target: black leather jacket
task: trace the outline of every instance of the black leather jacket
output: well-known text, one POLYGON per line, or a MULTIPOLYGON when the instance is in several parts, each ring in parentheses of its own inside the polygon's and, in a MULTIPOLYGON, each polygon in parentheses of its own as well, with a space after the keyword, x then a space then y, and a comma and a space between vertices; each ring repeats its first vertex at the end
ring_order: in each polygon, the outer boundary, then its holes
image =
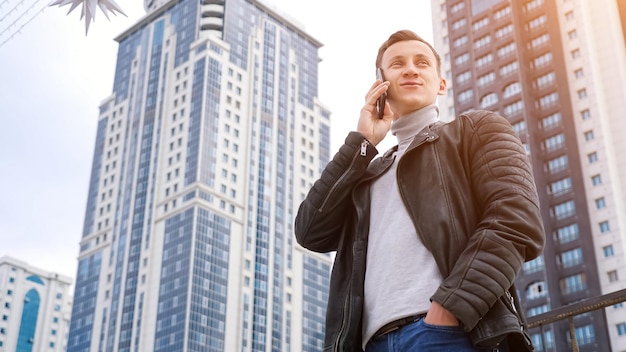
MULTIPOLYGON (((532 346, 516 301, 517 294, 512 284, 524 261, 533 259, 541 253, 545 239, 536 188, 525 150, 506 119, 492 112, 475 111, 460 116, 450 123, 436 123, 427 127, 416 136, 399 162, 397 168, 397 183, 404 203, 413 221, 421 240, 433 255, 444 279, 431 298, 455 315, 469 334, 476 347, 493 348, 504 342, 513 350, 532 350, 532 346)), ((375 215, 370 207, 369 188, 373 180, 384 172, 393 162, 393 150, 372 161, 377 151, 360 133, 351 132, 333 159, 327 166, 300 206, 295 222, 295 233, 298 243, 310 250, 320 252, 337 251, 331 277, 324 351, 361 351, 361 326, 366 256, 370 214, 375 215)))

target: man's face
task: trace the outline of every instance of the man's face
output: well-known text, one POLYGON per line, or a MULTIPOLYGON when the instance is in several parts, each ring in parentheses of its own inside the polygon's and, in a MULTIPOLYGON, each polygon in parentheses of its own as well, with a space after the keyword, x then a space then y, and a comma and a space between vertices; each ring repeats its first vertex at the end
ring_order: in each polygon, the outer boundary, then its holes
POLYGON ((384 52, 381 62, 381 67, 385 80, 389 81, 388 100, 396 118, 400 117, 434 103, 437 96, 445 94, 446 81, 439 77, 436 59, 431 49, 424 43, 417 40, 409 40, 395 43, 384 52))

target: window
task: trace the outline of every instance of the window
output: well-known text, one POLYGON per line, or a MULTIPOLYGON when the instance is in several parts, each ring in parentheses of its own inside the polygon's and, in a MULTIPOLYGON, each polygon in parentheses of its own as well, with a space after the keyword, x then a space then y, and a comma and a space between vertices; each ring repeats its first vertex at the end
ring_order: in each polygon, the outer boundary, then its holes
POLYGON ((519 100, 515 102, 507 105, 503 108, 503 113, 505 117, 511 117, 521 113, 524 111, 524 106, 523 101, 519 100))
POLYGON ((542 108, 540 109, 545 109, 554 105, 558 103, 558 92, 554 92, 543 96, 539 98, 538 103, 538 107, 542 108))
POLYGON ((579 79, 583 77, 584 75, 583 70, 584 69, 580 68, 574 71, 575 78, 579 79))
POLYGON ((563 268, 567 268, 581 264, 583 260, 582 248, 577 248, 561 253, 558 258, 563 268))
POLYGON ((598 157, 597 152, 592 152, 587 155, 589 163, 594 163, 598 161, 598 157))
POLYGON ((526 134, 527 130, 527 125, 525 120, 523 120, 521 121, 516 123, 512 125, 512 127, 515 133, 516 133, 520 136, 526 134))
POLYGON ((473 95, 473 90, 471 89, 464 91, 459 94, 458 99, 460 103, 464 103, 472 99, 473 95))
POLYGON ((508 44, 499 48, 498 47, 497 53, 498 57, 502 58, 509 54, 514 53, 516 50, 516 43, 514 42, 512 42, 508 44))
POLYGON ((532 283, 527 287, 526 292, 527 299, 534 299, 546 296, 548 292, 547 293, 548 289, 547 286, 544 281, 540 281, 532 283))
POLYGON ((525 274, 528 274, 543 270, 544 268, 544 260, 543 255, 540 255, 540 256, 530 261, 524 263, 523 266, 523 270, 525 274))
POLYGON ((568 294, 578 292, 586 289, 586 282, 585 275, 582 273, 578 274, 567 277, 560 280, 560 289, 563 294, 568 294))
POLYGON ((556 196, 563 194, 571 190, 572 188, 572 182, 570 177, 567 177, 551 183, 548 189, 548 193, 553 195, 556 196))
POLYGON ((475 32, 476 31, 487 26, 489 23, 490 22, 489 17, 485 17, 473 23, 472 28, 475 32))
POLYGON ((477 78, 477 84, 480 88, 480 86, 484 86, 495 81, 496 77, 495 73, 494 72, 490 72, 488 73, 483 75, 477 78))
POLYGON ((547 166, 547 171, 551 173, 552 174, 565 170, 568 168, 568 159, 567 155, 563 155, 558 157, 557 157, 548 161, 547 166))
POLYGON ((607 272, 609 282, 611 283, 616 282, 620 279, 618 279, 618 274, 616 270, 612 270, 612 271, 607 272))
POLYGON ((626 322, 618 324, 617 323, 616 328, 617 328, 618 336, 621 336, 626 335, 626 322))
POLYGON ((511 24, 509 24, 496 30, 495 35, 497 39, 500 39, 504 37, 509 34, 513 33, 513 25, 511 24))
POLYGON ((518 61, 514 61, 500 68, 500 75, 504 77, 510 74, 518 72, 519 68, 519 64, 518 61))
POLYGON ((604 246, 603 249, 604 257, 612 257, 614 254, 614 250, 612 245, 607 245, 609 246, 604 246))
POLYGON ((497 103, 498 101, 498 95, 495 93, 490 93, 481 98, 480 102, 480 106, 483 110, 484 109, 493 105, 497 103))
POLYGON ((554 84, 556 80, 556 76, 554 72, 550 72, 537 78, 535 82, 535 86, 540 89, 542 89, 554 84))
POLYGON ((457 30, 462 28, 466 26, 467 24, 467 19, 464 17, 454 22, 451 27, 452 27, 452 30, 457 30))
POLYGON ((498 11, 494 14, 494 18, 495 20, 499 20, 505 17, 506 17, 512 13, 511 7, 509 6, 506 7, 498 11))
POLYGON ((545 44, 549 43, 550 39, 550 37, 548 33, 546 33, 544 34, 539 36, 531 40, 530 44, 530 48, 533 49, 545 44))
POLYGON ((554 347, 554 335, 553 331, 546 331, 544 334, 544 339, 542 342, 542 338, 540 333, 536 333, 531 335, 531 339, 537 351, 542 351, 543 346, 545 345, 546 349, 549 351, 553 349, 554 347))
POLYGON ((512 96, 521 92, 522 90, 521 85, 519 82, 515 82, 508 85, 504 88, 503 97, 504 98, 508 98, 512 96))
POLYGON ((574 15, 573 11, 567 11, 569 12, 565 13, 565 17, 566 21, 570 21, 574 20, 574 15))
POLYGON ((602 179, 600 174, 598 174, 591 177, 592 183, 592 185, 596 186, 602 184, 602 179))
POLYGON ((595 200, 596 208, 599 209, 606 208, 606 202, 604 197, 601 197, 595 200))
POLYGON ((532 30, 537 28, 547 23, 547 16, 544 14, 529 21, 528 26, 529 29, 532 30))
POLYGON ((580 51, 579 49, 575 49, 571 51, 571 55, 573 59, 579 58, 581 55, 580 51))
POLYGON ((557 112, 546 117, 541 120, 541 128, 544 130, 549 130, 556 127, 561 126, 562 117, 560 112, 557 112))
POLYGON ((462 84, 466 82, 471 79, 471 75, 472 76, 470 71, 465 71, 458 75, 457 76, 456 78, 457 84, 462 84))
POLYGON ((590 112, 587 108, 586 110, 581 111, 581 117, 583 120, 587 120, 587 119, 591 118, 590 112))
POLYGON ((462 10, 465 8, 465 3, 463 2, 459 2, 459 3, 452 5, 450 9, 450 13, 453 14, 462 10))
POLYGON ((587 93, 585 88, 578 90, 577 93, 579 99, 583 99, 587 97, 587 93))
POLYGON ((536 315, 548 312, 550 310, 550 306, 549 304, 545 304, 540 306, 530 308, 528 311, 527 317, 531 317, 536 315))
POLYGON ((525 8, 526 11, 529 12, 534 9, 540 7, 544 2, 544 0, 533 0, 526 3, 525 8))
POLYGON ((561 133, 554 136, 550 137, 545 140, 544 141, 544 147, 547 152, 551 152, 561 148, 565 145, 565 137, 563 133, 561 133))
POLYGON ((605 233, 610 231, 609 221, 604 221, 599 223, 600 231, 601 233, 605 233))
POLYGON ((491 37, 490 35, 486 35, 480 38, 475 41, 474 46, 475 49, 479 49, 491 43, 491 37))
POLYGON ((575 330, 575 335, 579 345, 582 345, 591 344, 595 342, 595 334, 593 325, 588 325, 581 327, 577 327, 575 330))
POLYGON ((577 37, 577 33, 575 29, 573 30, 572 30, 568 32, 568 36, 570 40, 575 39, 577 37))
POLYGON ((578 239, 579 237, 579 229, 577 224, 572 224, 567 226, 560 228, 556 230, 556 236, 559 243, 562 244, 570 242, 578 239))
POLYGON ((469 53, 465 53, 456 57, 454 63, 458 66, 464 63, 469 61, 470 57, 469 53))
POLYGON ((493 61, 493 54, 490 53, 480 57, 476 60, 476 67, 479 68, 491 64, 493 61))
POLYGON ((453 42, 453 46, 456 48, 458 48, 468 43, 469 40, 467 35, 465 35, 461 37, 454 40, 453 42))
POLYGON ((532 67, 536 69, 542 67, 551 63, 553 59, 552 51, 547 53, 542 55, 534 59, 532 63, 532 67))
POLYGON ((575 214, 575 205, 573 200, 572 200, 558 204, 555 206, 551 208, 551 212, 553 217, 554 217, 558 220, 566 218, 571 216, 575 214))

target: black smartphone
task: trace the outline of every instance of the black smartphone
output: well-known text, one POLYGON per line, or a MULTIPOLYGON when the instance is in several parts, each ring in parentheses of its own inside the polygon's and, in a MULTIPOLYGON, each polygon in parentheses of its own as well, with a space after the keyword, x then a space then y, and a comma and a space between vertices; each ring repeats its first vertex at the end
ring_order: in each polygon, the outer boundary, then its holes
MULTIPOLYGON (((386 105, 387 92, 385 92, 378 98, 376 104, 376 108, 378 112, 378 116, 382 119, 384 115, 385 103, 386 105)), ((382 70, 379 68, 377 68, 377 79, 379 79, 384 82, 384 79, 382 74, 382 70)))

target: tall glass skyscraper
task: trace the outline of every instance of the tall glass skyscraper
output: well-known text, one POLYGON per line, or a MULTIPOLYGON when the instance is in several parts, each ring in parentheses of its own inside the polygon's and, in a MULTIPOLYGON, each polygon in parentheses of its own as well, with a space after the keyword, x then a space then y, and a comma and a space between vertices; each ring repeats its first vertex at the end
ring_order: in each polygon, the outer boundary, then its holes
MULTIPOLYGON (((449 83, 449 94, 440 100, 440 110, 450 117, 469 109, 485 109, 499 112, 508 119, 524 144, 532 163, 540 197, 547 240, 543 255, 524 265, 517 284, 527 316, 533 316, 589 298, 626 288, 626 158, 626 139, 622 136, 626 127, 626 43, 624 33, 625 1, 619 0, 431 0, 435 44, 444 58, 442 66, 449 83)), ((580 351, 626 351, 626 303, 575 316, 572 322, 580 351)), ((571 351, 570 321, 563 320, 546 326, 543 332, 538 328, 531 330, 532 338, 540 351, 571 351)))
POLYGON ((317 100, 319 42, 304 31, 303 27, 269 4, 255 0, 145 0, 146 16, 116 38, 119 46, 113 93, 101 103, 79 260, 67 351, 321 351, 331 256, 311 253, 298 246, 291 236, 294 212, 330 157, 330 112, 317 100))

